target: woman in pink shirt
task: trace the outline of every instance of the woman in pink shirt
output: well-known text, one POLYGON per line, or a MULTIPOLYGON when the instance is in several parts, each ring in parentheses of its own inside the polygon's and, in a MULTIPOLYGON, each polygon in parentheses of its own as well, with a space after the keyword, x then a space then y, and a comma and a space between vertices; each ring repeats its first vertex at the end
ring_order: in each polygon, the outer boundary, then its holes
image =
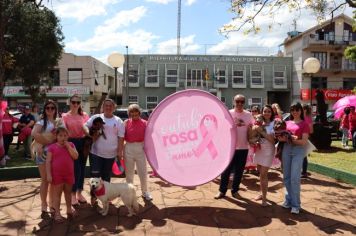
POLYGON ((85 174, 85 169, 87 161, 87 156, 83 156, 84 137, 88 132, 85 124, 89 117, 81 108, 81 97, 76 94, 70 97, 70 110, 66 113, 62 114, 62 118, 63 122, 69 133, 69 141, 74 143, 75 147, 79 154, 79 158, 74 161, 74 167, 75 181, 73 185, 72 192, 72 205, 76 206, 80 203, 83 204, 88 203, 82 194, 85 174))
POLYGON ((137 104, 131 104, 128 108, 129 119, 124 122, 125 128, 125 133, 124 140, 126 141, 124 149, 124 154, 126 169, 126 179, 127 183, 133 183, 134 173, 136 164, 138 176, 139 176, 141 185, 142 195, 147 201, 151 201, 153 196, 148 192, 147 181, 147 168, 146 157, 144 151, 144 139, 147 122, 140 117, 141 109, 137 104))
POLYGON ((283 171, 283 179, 286 190, 285 199, 284 204, 283 202, 282 207, 287 208, 291 208, 291 214, 299 214, 301 206, 300 197, 300 183, 301 171, 306 150, 306 145, 308 141, 309 133, 310 131, 309 126, 304 120, 304 116, 302 106, 299 102, 290 106, 290 120, 286 122, 287 124, 287 129, 292 135, 292 140, 288 141, 286 137, 279 137, 278 140, 285 143, 283 147, 282 155, 283 171))
POLYGON ((10 160, 10 158, 8 155, 8 153, 9 147, 13 140, 13 124, 19 121, 20 120, 16 118, 11 115, 8 108, 6 108, 5 113, 2 120, 2 128, 5 153, 5 160, 10 160))

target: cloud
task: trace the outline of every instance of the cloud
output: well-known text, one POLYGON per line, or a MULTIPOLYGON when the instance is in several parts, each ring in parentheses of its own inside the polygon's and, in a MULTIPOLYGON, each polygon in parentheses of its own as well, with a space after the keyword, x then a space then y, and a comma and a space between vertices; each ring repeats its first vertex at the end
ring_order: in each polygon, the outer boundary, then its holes
POLYGON ((144 17, 147 11, 145 7, 141 6, 130 10, 121 11, 119 12, 111 18, 107 20, 101 25, 97 26, 94 31, 94 35, 90 38, 83 40, 75 39, 66 43, 66 50, 96 52, 106 50, 112 48, 124 47, 128 45, 130 49, 130 53, 145 53, 152 48, 152 40, 159 38, 152 33, 141 29, 139 29, 132 31, 123 30, 123 28, 139 21, 144 17))
POLYGON ((87 51, 100 51, 112 48, 124 47, 124 46, 128 45, 130 49, 130 53, 145 53, 152 48, 152 40, 159 38, 152 33, 142 30, 137 30, 133 32, 122 31, 124 32, 114 32, 101 35, 94 35, 93 37, 83 41, 76 39, 66 44, 66 50, 87 51))
MULTIPOLYGON (((193 54, 197 52, 197 51, 201 49, 201 46, 195 43, 194 44, 195 35, 191 35, 186 37, 182 37, 180 41, 181 49, 181 53, 184 54, 193 54)), ((173 54, 177 53, 177 39, 169 39, 171 40, 164 41, 158 44, 156 51, 156 53, 161 54, 173 54)))
MULTIPOLYGON (((177 2, 177 0, 146 0, 146 2, 151 2, 159 4, 168 4, 173 2, 177 2)), ((195 3, 198 0, 185 0, 185 2, 184 3, 189 6, 195 3)))
POLYGON ((114 17, 109 19, 105 21, 103 25, 98 26, 95 30, 95 34, 97 35, 102 34, 113 32, 122 27, 130 25, 131 23, 135 23, 145 16, 147 10, 144 6, 140 6, 135 8, 131 10, 127 10, 118 12, 114 17))
POLYGON ((107 14, 106 8, 110 5, 116 4, 119 0, 84 0, 86 1, 80 0, 69 0, 64 2, 62 1, 49 1, 52 3, 47 3, 47 7, 52 8, 52 6, 58 16, 62 18, 73 18, 80 22, 82 22, 86 19, 93 16, 101 16, 107 14))

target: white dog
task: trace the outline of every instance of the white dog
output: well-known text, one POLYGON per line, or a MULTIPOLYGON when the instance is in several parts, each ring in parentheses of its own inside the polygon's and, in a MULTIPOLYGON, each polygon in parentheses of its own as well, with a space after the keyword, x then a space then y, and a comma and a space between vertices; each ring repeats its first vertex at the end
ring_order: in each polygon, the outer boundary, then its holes
POLYGON ((104 216, 108 214, 109 206, 109 202, 113 200, 118 197, 120 197, 127 208, 129 212, 128 216, 130 217, 138 212, 139 206, 137 201, 135 188, 133 184, 123 183, 110 183, 106 181, 103 181, 99 178, 90 178, 89 182, 91 187, 91 191, 95 196, 97 198, 102 202, 103 208, 99 212, 104 216))

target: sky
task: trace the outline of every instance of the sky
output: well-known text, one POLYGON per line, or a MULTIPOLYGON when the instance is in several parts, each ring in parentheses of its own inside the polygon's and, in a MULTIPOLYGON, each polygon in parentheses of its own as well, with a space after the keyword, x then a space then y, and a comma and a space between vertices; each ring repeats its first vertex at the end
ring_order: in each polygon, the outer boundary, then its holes
MULTIPOLYGON (((59 18, 65 38, 65 51, 79 55, 88 55, 107 63, 107 56, 114 52, 125 54, 127 45, 129 54, 175 54, 177 50, 177 0, 53 0, 48 3, 47 7, 53 10, 59 18)), ((220 55, 258 55, 265 56, 277 54, 280 45, 286 37, 288 32, 294 29, 293 19, 296 19, 296 29, 301 32, 317 25, 316 17, 310 12, 305 10, 293 14, 284 7, 273 20, 273 29, 268 30, 268 26, 272 21, 267 16, 261 16, 256 20, 263 30, 259 33, 245 35, 242 31, 230 33, 228 37, 219 33, 219 29, 225 24, 233 22, 234 15, 229 11, 229 0, 182 0, 181 33, 181 54, 220 55)), ((353 12, 348 8, 339 10, 335 15, 343 13, 351 17, 353 12)))

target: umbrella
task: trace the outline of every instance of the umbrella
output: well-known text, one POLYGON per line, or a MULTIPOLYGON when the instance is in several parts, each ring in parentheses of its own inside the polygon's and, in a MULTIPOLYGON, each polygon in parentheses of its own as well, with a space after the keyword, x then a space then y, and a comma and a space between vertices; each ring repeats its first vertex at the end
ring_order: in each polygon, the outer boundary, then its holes
POLYGON ((333 105, 333 109, 336 110, 341 107, 352 106, 356 106, 356 95, 349 95, 351 96, 346 96, 340 99, 333 105))

